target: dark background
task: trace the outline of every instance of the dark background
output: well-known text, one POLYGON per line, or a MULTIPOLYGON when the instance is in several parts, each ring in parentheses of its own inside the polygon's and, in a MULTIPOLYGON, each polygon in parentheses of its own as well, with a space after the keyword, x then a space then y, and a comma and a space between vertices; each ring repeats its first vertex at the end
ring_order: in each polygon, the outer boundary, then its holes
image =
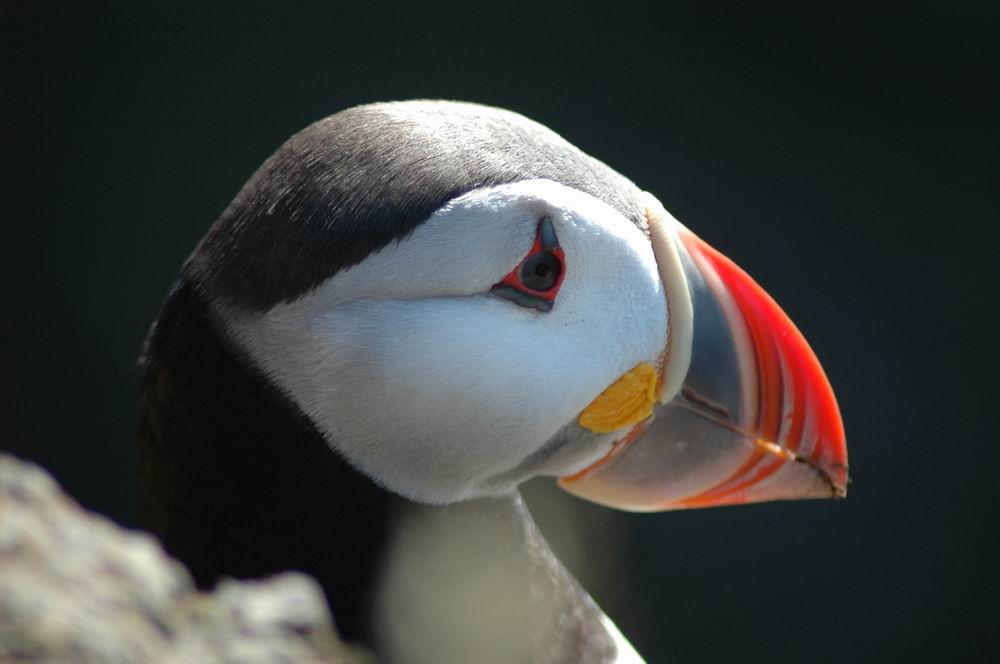
POLYGON ((60 11, 29 2, 8 2, 0 12, 4 40, 3 203, 2 447, 45 465, 87 507, 135 524, 135 356, 179 265, 248 176, 287 136, 320 117, 361 102, 421 97, 465 99, 507 107, 540 121, 656 194, 673 213, 755 276, 788 311, 817 351, 838 394, 847 429, 854 481, 847 502, 778 504, 655 515, 620 514, 561 497, 536 482, 528 493, 557 549, 649 662, 969 661, 995 658, 999 612, 997 608, 996 241, 998 179, 998 16, 986 3, 789 4, 783 7, 608 3, 598 7, 471 3, 450 6, 302 3, 279 10, 245 3, 224 8, 170 3, 60 11))

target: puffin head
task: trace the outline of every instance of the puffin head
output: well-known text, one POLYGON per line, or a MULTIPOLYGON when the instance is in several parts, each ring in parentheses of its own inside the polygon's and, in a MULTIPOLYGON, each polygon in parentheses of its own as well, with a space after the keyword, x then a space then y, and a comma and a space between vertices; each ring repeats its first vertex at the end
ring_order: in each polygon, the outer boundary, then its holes
POLYGON ((443 504, 510 493, 531 476, 551 476, 576 495, 619 508, 644 511, 790 498, 843 496, 847 482, 844 431, 832 391, 815 356, 791 321, 751 278, 667 213, 655 197, 538 124, 511 112, 472 104, 421 101, 360 106, 331 116, 296 134, 257 171, 202 241, 185 268, 210 305, 214 319, 248 359, 303 412, 333 451, 383 488, 420 503, 443 504))

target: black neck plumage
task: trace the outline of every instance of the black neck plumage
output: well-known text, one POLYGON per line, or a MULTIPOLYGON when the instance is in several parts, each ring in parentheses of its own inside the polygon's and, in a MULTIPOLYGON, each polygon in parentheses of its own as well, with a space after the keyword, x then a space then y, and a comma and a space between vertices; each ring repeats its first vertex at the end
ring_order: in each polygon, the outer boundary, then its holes
POLYGON ((370 643, 369 603, 394 517, 404 500, 375 485, 333 452, 307 417, 217 329, 204 299, 190 280, 182 279, 168 300, 148 340, 142 361, 146 372, 141 391, 140 446, 144 524, 162 540, 168 551, 186 564, 200 587, 211 586, 219 577, 254 578, 288 570, 304 571, 319 580, 333 609, 340 632, 346 639, 370 643))

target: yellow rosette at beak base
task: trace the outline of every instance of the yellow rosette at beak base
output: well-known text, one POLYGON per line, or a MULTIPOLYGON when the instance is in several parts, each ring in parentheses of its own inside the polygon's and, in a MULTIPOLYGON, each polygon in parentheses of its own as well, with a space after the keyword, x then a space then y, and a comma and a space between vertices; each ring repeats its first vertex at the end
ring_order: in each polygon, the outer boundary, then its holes
POLYGON ((650 364, 644 363, 633 368, 608 387, 586 407, 579 417, 578 422, 581 426, 595 433, 609 433, 638 423, 650 417, 657 399, 657 385, 658 381, 656 369, 650 364))

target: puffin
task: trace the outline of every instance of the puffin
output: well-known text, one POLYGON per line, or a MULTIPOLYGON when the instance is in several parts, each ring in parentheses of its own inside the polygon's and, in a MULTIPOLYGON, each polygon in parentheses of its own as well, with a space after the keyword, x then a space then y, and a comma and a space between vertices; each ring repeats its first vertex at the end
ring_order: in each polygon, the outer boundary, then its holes
POLYGON ((254 173, 185 261, 142 348, 139 433, 143 523, 205 588, 223 577, 257 578, 290 569, 308 573, 320 584, 342 638, 366 646, 384 663, 513 662, 600 664, 644 661, 553 553, 517 491, 521 482, 545 475, 576 496, 617 509, 650 512, 788 499, 845 497, 848 477, 844 428, 832 388, 814 352, 785 313, 750 276, 667 212, 657 198, 549 129, 516 113, 473 103, 419 100, 362 105, 338 112, 293 135, 254 173))

